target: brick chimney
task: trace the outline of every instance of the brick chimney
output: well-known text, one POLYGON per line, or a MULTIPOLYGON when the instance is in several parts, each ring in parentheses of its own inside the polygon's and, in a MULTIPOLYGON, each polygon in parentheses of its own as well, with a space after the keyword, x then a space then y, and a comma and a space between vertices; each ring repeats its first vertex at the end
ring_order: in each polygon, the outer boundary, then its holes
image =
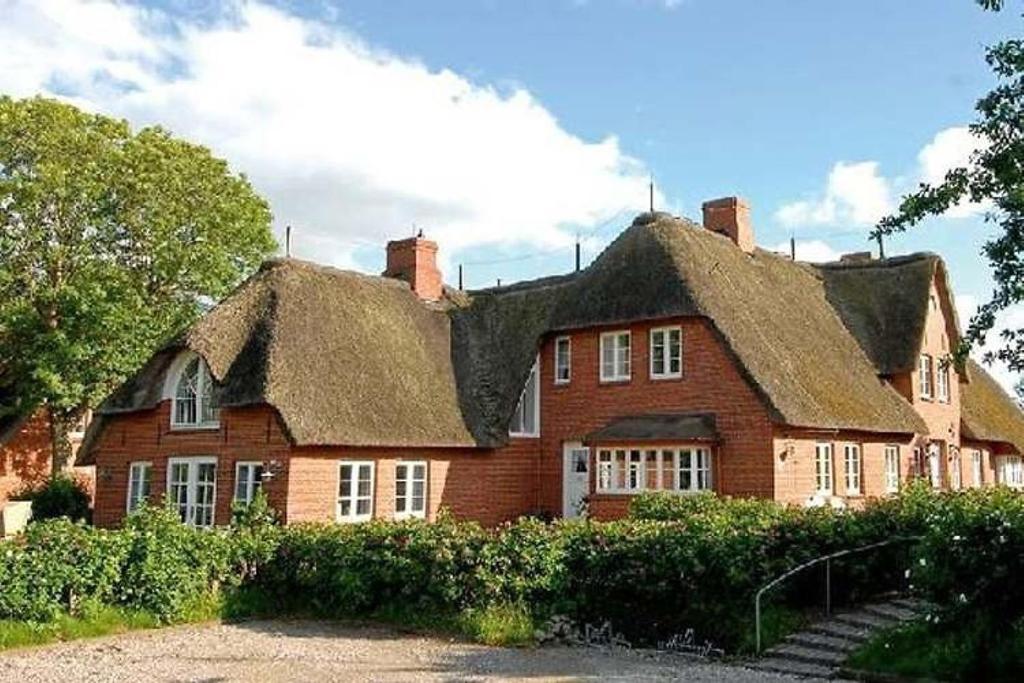
POLYGON ((703 224, 705 228, 724 235, 728 237, 746 253, 751 253, 755 247, 753 227, 750 216, 750 208, 746 200, 739 197, 725 197, 704 202, 702 206, 703 214, 703 224))
POLYGON ((395 241, 388 241, 387 246, 387 266, 384 275, 406 281, 417 296, 426 301, 436 301, 441 298, 443 285, 441 275, 436 263, 437 243, 423 238, 422 234, 416 237, 395 241))

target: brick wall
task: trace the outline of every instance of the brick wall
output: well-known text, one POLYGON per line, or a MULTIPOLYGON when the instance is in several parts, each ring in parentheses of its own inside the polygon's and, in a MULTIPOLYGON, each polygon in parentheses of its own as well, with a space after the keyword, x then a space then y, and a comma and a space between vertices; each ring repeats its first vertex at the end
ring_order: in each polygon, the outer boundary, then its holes
MULTIPOLYGON (((539 506, 552 515, 562 515, 562 452, 564 443, 579 441, 614 418, 638 414, 702 412, 715 413, 721 441, 713 455, 713 480, 715 489, 722 494, 773 496, 772 445, 772 426, 763 403, 744 378, 707 320, 696 318, 679 318, 566 332, 571 338, 571 382, 561 386, 554 383, 554 346, 558 333, 545 338, 541 348, 541 449, 538 486, 539 506), (649 369, 649 332, 653 327, 682 326, 682 379, 651 379, 649 369), (601 383, 599 365, 599 334, 620 329, 631 330, 631 378, 629 382, 601 383)), ((589 508, 594 517, 621 516, 629 498, 620 494, 592 495, 589 508)), ((594 488, 594 455, 591 459, 591 492, 594 488)))
POLYGON ((215 522, 223 525, 229 521, 235 481, 235 463, 242 461, 274 462, 274 476, 266 485, 267 497, 287 522, 335 520, 338 489, 338 461, 345 459, 375 461, 375 517, 392 518, 394 509, 394 466, 397 459, 428 461, 429 517, 435 518, 440 507, 449 507, 456 516, 492 525, 536 510, 537 440, 517 439, 501 450, 442 448, 413 449, 397 448, 292 447, 282 430, 276 412, 269 406, 223 409, 219 430, 170 430, 170 401, 164 401, 155 409, 111 418, 96 449, 97 489, 94 518, 98 526, 116 526, 125 515, 130 462, 152 462, 152 499, 159 500, 166 490, 168 457, 215 456, 218 460, 215 522))
POLYGON ((0 447, 0 504, 6 502, 11 495, 20 491, 27 486, 37 485, 46 480, 50 473, 52 452, 48 418, 45 411, 39 410, 22 424, 19 430, 7 443, 0 447))

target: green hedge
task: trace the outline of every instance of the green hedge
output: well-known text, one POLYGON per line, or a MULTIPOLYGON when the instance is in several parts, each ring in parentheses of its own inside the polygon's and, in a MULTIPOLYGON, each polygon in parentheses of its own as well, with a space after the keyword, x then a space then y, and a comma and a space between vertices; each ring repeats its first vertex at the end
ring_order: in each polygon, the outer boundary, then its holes
MULTIPOLYGON (((231 528, 203 532, 181 526, 172 511, 148 508, 131 517, 122 530, 106 531, 64 521, 35 522, 24 536, 7 543, 0 559, 0 619, 45 621, 91 602, 142 610, 168 623, 185 617, 193 604, 215 594, 255 594, 265 609, 339 617, 406 614, 450 616, 515 606, 536 620, 563 613, 582 623, 608 622, 636 643, 650 643, 688 629, 731 650, 742 644, 751 627, 753 595, 761 585, 797 564, 829 552, 898 537, 922 537, 917 541, 833 565, 836 601, 853 600, 908 582, 925 597, 967 613, 998 612, 1011 622, 1024 614, 1024 513, 1024 497, 1002 489, 938 495, 915 487, 900 498, 872 503, 860 512, 789 508, 763 501, 653 495, 636 498, 629 518, 613 522, 522 520, 491 530, 445 517, 433 524, 420 521, 278 527, 264 501, 240 514, 231 528)), ((777 603, 794 609, 821 601, 821 576, 809 572, 773 595, 777 603)))

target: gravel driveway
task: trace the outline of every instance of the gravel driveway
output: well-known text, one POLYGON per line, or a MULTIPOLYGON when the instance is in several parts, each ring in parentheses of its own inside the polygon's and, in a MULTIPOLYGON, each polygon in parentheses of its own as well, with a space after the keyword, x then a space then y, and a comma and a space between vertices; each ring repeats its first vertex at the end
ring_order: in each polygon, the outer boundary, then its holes
POLYGON ((664 680, 748 682, 796 680, 719 664, 698 663, 676 656, 577 648, 551 647, 532 649, 493 648, 434 638, 406 635, 382 627, 302 621, 258 621, 242 623, 179 627, 0 653, 0 680, 22 683, 41 681, 199 681, 203 682, 252 681, 353 681, 664 680))

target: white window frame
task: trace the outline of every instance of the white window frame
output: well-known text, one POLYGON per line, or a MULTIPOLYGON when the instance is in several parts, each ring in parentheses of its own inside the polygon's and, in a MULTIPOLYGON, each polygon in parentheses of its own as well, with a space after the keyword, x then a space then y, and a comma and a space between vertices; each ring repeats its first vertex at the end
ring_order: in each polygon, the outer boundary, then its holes
POLYGON ((844 444, 844 475, 845 493, 848 495, 862 495, 862 465, 861 448, 859 444, 844 444))
POLYGON ((834 489, 834 448, 832 443, 824 442, 818 442, 815 446, 815 490, 817 494, 824 495, 833 495, 834 489))
POLYGON ((687 494, 714 490, 713 465, 714 452, 709 445, 699 444, 606 446, 597 448, 597 464, 596 491, 601 494, 633 495, 648 490, 687 494), (687 488, 680 488, 685 474, 689 481, 687 488))
POLYGON ((627 330, 616 330, 600 334, 599 354, 600 382, 622 382, 629 381, 631 377, 631 359, 632 351, 631 332, 627 330), (608 374, 605 361, 606 348, 611 348, 612 356, 612 374, 608 374), (621 342, 625 338, 625 349, 621 342))
POLYGON ((972 475, 974 488, 975 487, 979 488, 983 486, 983 455, 981 450, 977 449, 972 449, 972 475))
POLYGON ((213 395, 214 386, 212 375, 204 358, 194 353, 184 353, 177 362, 171 377, 169 391, 171 400, 170 423, 171 428, 175 430, 194 429, 218 429, 220 425, 219 416, 219 408, 212 406, 206 406, 204 396, 209 389, 211 403, 216 404, 213 395), (178 404, 182 400, 178 394, 178 388, 185 372, 194 360, 197 362, 197 376, 195 394, 195 421, 178 421, 178 404), (202 419, 208 407, 215 419, 207 420, 202 419))
POLYGON ((509 425, 509 435, 515 437, 525 437, 534 438, 540 436, 540 401, 541 397, 540 390, 540 359, 539 354, 534 362, 520 396, 509 425), (533 409, 532 413, 533 423, 533 430, 529 429, 526 421, 525 404, 524 400, 531 386, 531 381, 533 388, 533 409))
POLYGON ((233 500, 236 503, 241 503, 247 505, 253 501, 257 491, 261 489, 263 484, 262 471, 257 479, 255 475, 256 468, 264 469, 264 463, 261 461, 237 461, 235 464, 235 474, 233 500), (239 487, 242 481, 242 471, 245 470, 250 473, 245 480, 245 489, 242 496, 239 495, 239 487))
POLYGON ((1024 464, 1020 455, 1004 455, 1002 456, 997 456, 997 470, 999 483, 1012 488, 1020 488, 1024 487, 1024 464))
POLYGON ((959 449, 951 448, 950 465, 950 488, 953 490, 960 490, 962 487, 962 459, 959 449))
POLYGON ((571 383, 572 369, 572 353, 571 336, 560 336, 555 339, 554 348, 554 383, 557 385, 565 385, 571 383), (564 365, 560 350, 563 343, 565 348, 564 365), (563 369, 565 377, 562 377, 563 369))
POLYGON ((919 388, 919 394, 922 399, 928 400, 932 400, 934 392, 933 381, 933 361, 931 356, 927 354, 922 354, 919 358, 918 376, 919 388))
POLYGON ((936 379, 937 401, 944 403, 949 403, 950 399, 950 382, 949 363, 940 362, 938 370, 936 374, 936 379))
POLYGON ((353 523, 367 521, 373 518, 375 503, 375 478, 376 462, 371 460, 340 460, 336 471, 338 476, 336 489, 336 520, 340 522, 353 523), (369 467, 369 496, 358 495, 358 486, 360 479, 360 470, 365 467, 369 467), (341 493, 342 475, 342 469, 347 466, 352 468, 349 480, 350 494, 344 500, 341 493), (369 500, 368 512, 358 513, 358 503, 362 500, 369 500), (342 501, 347 499, 350 504, 348 514, 342 514, 342 501))
MULTIPOLYGON (((216 524, 216 513, 218 464, 216 456, 188 456, 186 457, 173 457, 168 459, 167 463, 166 484, 166 494, 180 514, 182 513, 179 501, 171 495, 172 485, 177 485, 173 478, 174 469, 176 465, 187 465, 187 478, 184 483, 186 495, 184 512, 182 522, 187 525, 202 528, 210 528, 216 524), (198 477, 201 465, 213 465, 214 477, 211 489, 211 495, 209 503, 200 506, 197 500, 200 484, 198 477), (196 517, 200 507, 210 509, 210 524, 197 523, 196 517)), ((204 487, 208 483, 203 481, 204 487)))
POLYGON ((410 461, 400 460, 395 463, 395 512, 394 516, 396 520, 415 518, 424 519, 429 505, 429 466, 427 461, 421 460, 410 461), (422 479, 423 489, 422 500, 420 509, 416 509, 413 505, 415 498, 413 494, 413 485, 420 480, 412 476, 418 466, 423 468, 423 475, 422 479), (405 494, 399 492, 399 480, 405 483, 405 494), (405 476, 400 478, 399 473, 403 467, 405 471, 405 476), (401 501, 403 510, 398 509, 401 501))
POLYGON ((933 489, 942 489, 942 472, 941 468, 942 462, 942 449, 939 443, 934 441, 928 444, 926 451, 926 455, 929 480, 933 489))
POLYGON ((152 481, 153 469, 151 461, 134 461, 129 464, 126 509, 127 513, 132 513, 148 501, 152 491, 152 481), (142 492, 141 485, 144 481, 146 485, 146 492, 142 492), (140 490, 136 491, 137 486, 140 490))
POLYGON ((889 444, 884 447, 884 467, 885 489, 887 493, 897 493, 900 488, 901 469, 900 445, 889 444))
POLYGON ((649 370, 651 379, 657 380, 664 379, 677 379, 682 377, 682 326, 668 326, 664 327, 652 328, 649 334, 649 370), (660 344, 662 348, 662 371, 655 370, 655 344, 660 344), (674 331, 678 336, 675 357, 672 352, 671 336, 674 331), (677 370, 671 371, 673 359, 678 363, 677 370))

